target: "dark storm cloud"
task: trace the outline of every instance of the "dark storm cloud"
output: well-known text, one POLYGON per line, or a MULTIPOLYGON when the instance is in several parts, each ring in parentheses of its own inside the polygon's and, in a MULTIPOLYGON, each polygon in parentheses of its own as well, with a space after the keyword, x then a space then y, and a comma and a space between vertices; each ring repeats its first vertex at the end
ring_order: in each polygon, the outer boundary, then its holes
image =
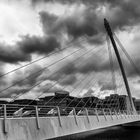
POLYGON ((61 87, 54 84, 53 82, 49 81, 44 85, 39 87, 41 88, 38 89, 38 92, 46 93, 50 93, 50 92, 54 93, 54 92, 62 90, 62 88, 61 87))
POLYGON ((85 74, 95 71, 94 72, 108 71, 109 69, 109 62, 107 62, 107 59, 103 64, 102 59, 105 59, 99 55, 95 55, 95 54, 89 57, 81 58, 81 61, 76 62, 72 61, 74 62, 68 62, 65 64, 60 68, 60 72, 53 76, 55 78, 56 76, 56 78, 60 77, 58 75, 62 76, 65 75, 70 75, 78 73, 85 74), (100 62, 102 63, 99 63, 100 62))
POLYGON ((0 94, 0 98, 12 98, 12 96, 17 96, 15 95, 23 94, 27 92, 28 92, 29 88, 28 86, 24 86, 26 87, 22 86, 23 87, 18 86, 15 86, 5 91, 0 94))
POLYGON ((77 80, 77 79, 76 75, 72 74, 73 75, 66 75, 62 80, 61 82, 60 80, 60 84, 63 85, 73 85, 77 80))
POLYGON ((28 78, 30 75, 30 77, 27 82, 28 84, 33 85, 37 83, 35 82, 38 82, 37 78, 43 73, 42 68, 42 67, 38 65, 35 65, 30 68, 28 68, 25 72, 25 74, 28 78))
POLYGON ((52 28, 53 24, 57 21, 58 17, 53 14, 50 14, 44 11, 40 11, 42 12, 39 12, 40 18, 40 20, 43 26, 42 27, 45 34, 49 34, 47 33, 51 30, 49 29, 52 28))
POLYGON ((101 91, 108 90, 115 90, 116 88, 116 86, 111 82, 104 82, 100 81, 98 82, 101 87, 100 91, 101 89, 101 91))
POLYGON ((127 76, 132 77, 140 76, 140 58, 136 58, 138 59, 133 59, 133 64, 129 62, 127 61, 129 60, 125 61, 124 66, 124 67, 126 71, 127 76))
POLYGON ((47 79, 56 81, 60 80, 60 81, 59 83, 63 85, 71 85, 75 83, 78 79, 76 75, 77 74, 81 74, 85 75, 92 72, 96 72, 107 71, 109 69, 108 66, 101 66, 103 65, 98 62, 103 59, 100 58, 100 56, 90 56, 92 57, 85 58, 81 58, 81 61, 76 62, 72 61, 74 62, 69 62, 69 61, 61 66, 61 68, 59 68, 59 71, 53 74, 48 75, 46 78, 47 79), (63 79, 61 80, 59 79, 63 79))
POLYGON ((32 53, 47 54, 54 51, 55 50, 60 48, 60 44, 55 37, 51 36, 47 37, 40 37, 34 36, 30 37, 28 36, 24 36, 22 39, 22 41, 18 43, 18 44, 23 52, 28 54, 29 52, 29 54, 32 53))
POLYGON ((60 49, 61 45, 60 44, 55 37, 51 36, 47 37, 43 36, 44 37, 30 36, 22 36, 22 40, 17 42, 16 45, 10 46, 11 45, 6 45, 1 43, 0 46, 0 61, 5 62, 12 63, 16 63, 20 62, 29 61, 31 60, 31 54, 34 53, 43 54, 47 54, 52 52, 58 49, 60 49))
MULTIPOLYGON (((31 0, 31 1, 33 5, 36 5, 40 3, 47 3, 50 2, 50 3, 55 3, 55 2, 62 3, 62 4, 74 4, 74 3, 78 3, 80 2, 85 4, 91 4, 91 3, 94 3, 95 4, 95 3, 100 3, 106 0, 105 0, 102 1, 102 0, 99 0, 97 1, 97 0, 31 0), (98 2, 99 1, 99 2, 98 2)), ((106 1, 107 1, 107 0, 106 1)))
MULTIPOLYGON (((68 34, 70 39, 77 39, 83 36, 87 38, 88 42, 94 44, 102 44, 105 40, 105 30, 103 26, 103 18, 106 17, 109 21, 113 30, 126 30, 134 25, 135 25, 139 24, 140 20, 140 2, 137 0, 132 1, 130 0, 98 0, 84 0, 76 1, 72 0, 44 1, 46 0, 39 1, 35 0, 33 4, 40 2, 50 2, 55 3, 69 4, 73 5, 77 3, 80 7, 81 4, 84 4, 86 8, 80 13, 77 8, 74 12, 74 14, 65 17, 57 17, 56 15, 50 14, 44 11, 40 12, 40 16, 44 32, 46 33, 53 34, 57 35, 56 34, 60 35, 60 32, 64 31, 68 34), (105 13, 98 9, 102 7, 102 6, 106 8, 106 9, 105 13)), ((78 68, 73 65, 68 67, 71 69, 67 72, 71 71, 69 72, 73 73, 78 72, 85 73, 85 74, 92 71, 102 71, 106 70, 106 71, 111 69, 109 63, 105 62, 106 63, 102 63, 103 60, 97 57, 97 58, 89 60, 78 68)), ((136 73, 134 69, 131 66, 126 60, 122 58, 124 64, 127 69, 126 70, 128 76, 134 76, 136 73)), ((119 68, 117 63, 115 62, 114 66, 117 71, 119 68)), ((137 59, 136 61, 135 59, 134 63, 138 63, 137 59)), ((68 68, 63 68, 66 69, 68 68)))
MULTIPOLYGON (((8 80, 2 80, 3 84, 1 84, 0 88, 1 92, 2 90, 0 97, 4 97, 6 98, 18 95, 20 94, 23 95, 28 92, 33 90, 35 89, 32 89, 33 86, 39 82, 41 81, 38 80, 39 76, 44 72, 39 70, 42 70, 42 67, 38 65, 34 65, 28 68, 24 71, 18 71, 13 75, 13 79, 10 79, 8 84, 8 80), (5 89, 7 90, 4 90, 5 89)), ((1 83, 1 80, 0 82, 1 83)))
POLYGON ((73 37, 73 38, 77 38, 84 35, 91 36, 96 35, 97 34, 97 30, 92 26, 91 25, 89 22, 83 22, 80 26, 80 23, 78 26, 77 22, 74 21, 76 20, 73 20, 69 19, 59 24, 62 24, 66 27, 67 31, 67 33, 73 37))
POLYGON ((31 57, 22 51, 21 52, 20 48, 13 46, 9 46, 4 44, 0 44, 0 61, 5 62, 11 63, 15 63, 20 62, 27 61, 31 60, 31 57))
MULTIPOLYGON (((15 46, 9 46, 4 44, 0 44, 0 61, 11 63, 15 63, 27 61, 31 61, 31 53, 43 54, 47 54, 61 48, 60 41, 59 43, 58 39, 62 32, 65 32, 68 36, 70 41, 71 39, 75 40, 83 37, 87 38, 88 42, 94 44, 103 44, 105 35, 105 30, 103 26, 103 18, 107 17, 114 31, 115 29, 124 30, 128 27, 139 24, 140 18, 140 2, 137 0, 129 1, 131 0, 83 0, 79 1, 71 0, 32 0, 33 5, 43 2, 60 2, 63 4, 67 4, 71 5, 76 3, 80 5, 80 4, 84 4, 85 8, 82 12, 78 12, 78 6, 72 15, 61 17, 42 11, 39 13, 42 26, 42 29, 44 33, 44 37, 34 36, 23 36, 20 42, 19 40, 15 46), (103 13, 99 10, 102 6, 106 7, 106 11, 107 12, 103 13)), ((78 73, 87 75, 85 74, 92 72, 102 72, 110 70, 109 62, 103 62, 104 59, 99 56, 94 56, 96 57, 91 57, 84 60, 79 65, 72 62, 72 63, 64 65, 59 73, 49 76, 50 75, 44 76, 39 80, 47 80, 58 81, 58 79, 62 78, 61 85, 71 85, 75 83, 77 79, 76 74, 78 73)), ((36 74, 24 83, 16 84, 17 87, 11 89, 1 96, 5 97, 14 94, 19 94, 23 92, 27 92, 30 86, 37 82, 38 78, 42 76, 45 73, 36 74)), ((29 76, 38 71, 41 67, 34 67, 23 74, 19 72, 15 77, 14 83, 19 80, 23 79, 25 75, 29 76)), ((101 90, 113 90, 115 87, 111 84, 105 83, 101 83, 101 90)), ((135 71, 127 64, 127 72, 128 76, 135 75, 135 71)), ((41 92, 47 92, 52 83, 50 83, 40 89, 41 92)), ((116 63, 115 65, 115 69, 119 69, 116 63)), ((139 58, 135 62, 139 63, 139 58)), ((59 90, 57 88, 51 91, 59 90)), ((88 90, 89 94, 93 91, 89 91, 88 90)))
POLYGON ((72 63, 67 62, 69 63, 65 64, 59 68, 60 69, 54 72, 50 72, 49 69, 47 72, 47 70, 44 72, 43 73, 39 78, 39 80, 44 81, 48 80, 53 81, 59 81, 57 82, 61 85, 71 85, 75 83, 77 81, 76 72, 77 69, 73 67, 75 67, 75 65, 76 64, 72 63))
POLYGON ((32 4, 35 5, 39 3, 46 2, 52 2, 54 0, 31 0, 32 4))
POLYGON ((14 79, 12 80, 12 84, 20 86, 25 86, 23 85, 31 86, 35 84, 37 84, 35 83, 39 81, 38 80, 37 78, 43 73, 42 68, 42 67, 38 65, 34 65, 28 68, 23 72, 24 71, 19 71, 14 74, 14 79))
MULTIPOLYGON (((104 50, 101 54, 94 54, 88 57, 82 58, 81 57, 81 61, 75 62, 68 62, 63 65, 59 70, 57 73, 52 74, 46 78, 50 79, 48 80, 52 80, 57 81, 62 78, 63 79, 65 79, 61 81, 65 81, 68 77, 68 83, 69 81, 72 85, 77 79, 76 77, 73 77, 73 75, 80 74, 86 75, 92 72, 108 72, 108 73, 111 77, 112 70, 112 66, 110 64, 109 56, 103 55, 105 54, 104 50)), ((128 61, 129 60, 124 59, 124 57, 122 57, 122 61, 124 65, 125 70, 128 77, 132 77, 137 75, 136 71, 135 70, 132 66, 128 61)), ((117 61, 113 61, 113 67, 116 72, 119 72, 120 70, 119 66, 117 61)), ((137 61, 133 62, 136 63, 136 62, 137 61)), ((64 82, 61 83, 64 84, 64 82)), ((137 65, 138 67, 138 62, 137 65)), ((114 57, 116 57, 115 55, 114 57)))
MULTIPOLYGON (((85 36, 90 37, 97 36, 99 33, 97 28, 95 20, 96 21, 98 20, 95 14, 96 13, 89 14, 87 9, 82 15, 79 15, 75 13, 75 15, 66 17, 64 18, 56 17, 56 16, 43 11, 41 13, 40 11, 40 16, 43 28, 45 33, 54 34, 58 34, 58 36, 63 32, 67 33, 71 39, 77 39, 81 37, 81 36, 85 36), (82 19, 80 20, 76 20, 80 17, 78 16, 82 16, 82 19), (51 26, 48 26, 49 25, 51 26)), ((102 37, 101 39, 100 37, 100 41, 97 41, 99 38, 98 39, 97 37, 95 42, 102 42, 102 37)), ((95 40, 95 38, 90 38, 91 42, 95 40)), ((98 25, 100 25, 99 23, 98 25)))
POLYGON ((60 70, 62 74, 66 74, 67 75, 71 74, 76 73, 77 69, 76 64, 74 62, 70 62, 64 65, 63 66, 60 70))
MULTIPOLYGON (((64 4, 69 3, 73 4, 77 3, 77 5, 84 4, 86 7, 81 14, 75 10, 74 14, 65 18, 58 18, 58 20, 56 20, 57 18, 53 15, 49 15, 48 13, 42 12, 40 14, 42 22, 44 29, 48 28, 46 23, 51 23, 52 32, 61 31, 59 30, 66 29, 67 33, 74 38, 74 39, 84 35, 91 37, 92 36, 98 36, 99 38, 96 37, 96 40, 102 40, 102 35, 104 35, 105 29, 104 31, 103 22, 103 18, 108 18, 113 30, 119 29, 123 30, 127 27, 131 27, 134 25, 139 24, 140 20, 140 2, 137 0, 132 1, 130 0, 114 0, 86 0, 76 1, 70 0, 60 0, 56 1, 52 1, 52 3, 64 2, 64 4), (105 10, 104 12, 98 9, 102 7, 102 6, 106 8, 106 12, 105 10), (99 34, 102 33, 104 34, 99 34)), ((45 0, 41 1, 37 2, 45 2, 45 0)), ((37 1, 37 0, 34 2, 36 3, 37 1)))

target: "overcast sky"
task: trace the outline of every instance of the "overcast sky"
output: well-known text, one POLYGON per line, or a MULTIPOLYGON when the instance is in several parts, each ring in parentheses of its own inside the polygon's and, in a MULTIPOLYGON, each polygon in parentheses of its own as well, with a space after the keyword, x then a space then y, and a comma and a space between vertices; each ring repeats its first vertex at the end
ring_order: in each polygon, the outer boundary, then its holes
MULTIPOLYGON (((103 19, 107 18, 111 25, 112 29, 115 33, 133 60, 138 69, 140 69, 140 50, 139 46, 140 42, 140 0, 76 0, 0 0, 0 74, 2 75, 14 69, 27 64, 32 61, 49 55, 48 57, 29 66, 7 75, 0 78, 0 98, 16 98, 17 96, 20 98, 31 98, 33 99, 41 95, 45 96, 57 90, 65 90, 72 91, 70 95, 77 96, 88 96, 95 95, 99 97, 103 97, 109 94, 112 94, 115 87, 112 83, 110 66, 106 38, 106 33, 103 24, 103 19), (69 55, 66 59, 48 68, 47 66, 69 55), (40 82, 39 86, 32 88, 32 87, 40 82), (63 51, 61 50, 67 47, 69 48, 63 51), (69 54, 76 52, 72 55, 69 54), (24 79, 24 81, 18 82, 24 79), (24 78, 29 77, 28 79, 24 78)), ((140 98, 140 78, 122 52, 120 52, 126 71, 133 97, 140 98)), ((116 63, 115 55, 112 48, 112 54, 116 76, 116 82, 119 94, 126 94, 123 82, 121 79, 117 62, 116 63)))

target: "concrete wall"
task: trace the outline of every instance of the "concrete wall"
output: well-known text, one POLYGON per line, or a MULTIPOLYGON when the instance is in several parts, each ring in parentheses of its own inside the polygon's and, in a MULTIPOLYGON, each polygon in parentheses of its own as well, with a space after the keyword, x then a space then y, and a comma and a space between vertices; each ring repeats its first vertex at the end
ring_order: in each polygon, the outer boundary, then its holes
POLYGON ((135 122, 140 120, 140 116, 134 115, 136 116, 105 116, 107 117, 101 116, 100 115, 98 119, 96 116, 88 116, 90 117, 84 116, 77 116, 76 118, 73 116, 61 116, 60 119, 57 117, 53 117, 39 118, 37 126, 37 119, 35 118, 14 118, 6 119, 6 121, 3 121, 5 120, 1 118, 0 121, 0 140, 43 140, 60 136, 68 135, 76 133, 80 133, 83 132, 111 126, 116 125, 123 124, 131 122, 135 122), (7 133, 4 133, 4 131, 7 131, 7 133), (40 128, 37 127, 39 126, 40 128))

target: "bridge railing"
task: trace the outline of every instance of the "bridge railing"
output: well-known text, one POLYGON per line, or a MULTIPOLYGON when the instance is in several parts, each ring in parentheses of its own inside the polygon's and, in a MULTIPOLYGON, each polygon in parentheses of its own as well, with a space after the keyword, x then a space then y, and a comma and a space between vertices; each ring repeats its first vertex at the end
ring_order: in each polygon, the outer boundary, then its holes
MULTIPOLYGON (((6 116, 8 118, 25 117, 36 117, 36 116, 40 117, 44 117, 59 116, 57 115, 64 116, 69 116, 74 115, 78 116, 87 115, 89 116, 94 115, 99 116, 104 115, 122 115, 120 114, 128 115, 132 115, 132 112, 130 112, 126 110, 118 110, 107 108, 91 108, 75 107, 77 108, 71 107, 67 107, 49 106, 42 106, 26 105, 8 104, 6 105, 0 105, 0 118, 2 118, 6 116)), ((140 114, 140 112, 137 113, 140 114)))

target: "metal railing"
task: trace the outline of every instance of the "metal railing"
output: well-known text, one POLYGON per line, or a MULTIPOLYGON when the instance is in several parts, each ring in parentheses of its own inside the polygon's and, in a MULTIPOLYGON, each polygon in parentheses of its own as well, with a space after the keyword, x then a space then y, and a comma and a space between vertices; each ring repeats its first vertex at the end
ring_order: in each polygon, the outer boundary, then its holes
POLYGON ((57 117, 60 127, 63 125, 61 119, 62 119, 61 116, 72 117, 74 117, 75 123, 77 125, 78 125, 78 121, 77 117, 80 116, 85 116, 87 119, 88 123, 90 123, 90 116, 95 116, 97 121, 100 122, 100 120, 103 116, 105 122, 106 121, 108 120, 108 116, 111 120, 114 120, 114 116, 117 119, 122 118, 126 118, 130 117, 132 118, 136 116, 139 117, 138 114, 140 114, 140 112, 133 114, 134 113, 127 110, 116 110, 107 108, 101 109, 97 108, 93 108, 75 107, 71 107, 53 106, 43 106, 25 105, 19 105, 11 104, 7 104, 5 105, 0 105, 0 118, 4 119, 3 120, 3 127, 4 133, 8 133, 7 122, 8 119, 20 118, 24 119, 22 118, 34 117, 36 121, 37 130, 38 129, 40 129, 40 118, 43 117, 57 117))
MULTIPOLYGON (((104 115, 121 115, 119 114, 129 115, 133 114, 132 112, 125 110, 121 110, 107 109, 91 108, 75 107, 77 108, 71 107, 67 107, 49 106, 42 106, 26 105, 22 105, 9 104, 5 105, 0 105, 0 118, 2 118, 6 115, 7 118, 27 117, 36 117, 36 113, 38 113, 38 117, 45 117, 58 116, 59 113, 62 116, 69 116, 74 114, 75 112, 75 115, 80 116, 87 115, 88 113, 89 117, 91 115, 99 115, 97 116, 104 115)), ((137 113, 140 114, 140 112, 137 113)))

